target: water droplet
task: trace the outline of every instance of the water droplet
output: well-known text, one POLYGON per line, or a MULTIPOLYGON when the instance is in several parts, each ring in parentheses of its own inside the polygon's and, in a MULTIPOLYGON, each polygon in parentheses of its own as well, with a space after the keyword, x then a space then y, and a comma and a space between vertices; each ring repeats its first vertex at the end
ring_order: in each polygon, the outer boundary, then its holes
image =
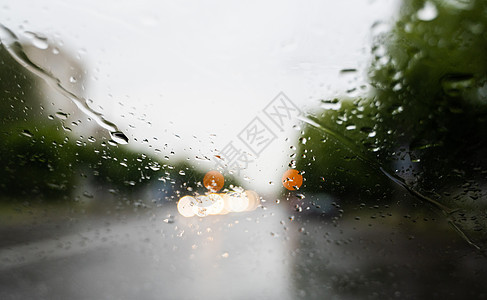
POLYGON ((68 118, 69 114, 62 112, 56 112, 56 116, 61 119, 64 120, 66 120, 68 118))
POLYGON ((295 160, 291 160, 289 164, 287 165, 291 168, 295 168, 296 166, 296 161, 295 160))
POLYGON ((321 100, 321 108, 325 109, 326 110, 337 110, 341 108, 341 103, 338 99, 334 99, 332 100, 321 100))
POLYGON ((33 32, 32 32, 27 31, 23 34, 30 39, 31 39, 33 45, 38 48, 43 50, 48 48, 49 44, 48 43, 48 39, 45 37, 33 32))
POLYGON ((164 222, 170 224, 174 223, 174 216, 170 215, 168 215, 168 217, 163 220, 164 222))
POLYGON ((154 162, 148 167, 152 170, 155 171, 159 171, 161 168, 160 164, 155 162, 154 162))
POLYGON ((88 198, 92 198, 95 196, 87 191, 84 191, 83 194, 84 197, 88 198))
POLYGON ((405 109, 401 106, 399 106, 391 112, 391 115, 396 115, 402 113, 404 110, 405 109))
POLYGON ((424 3, 424 7, 419 10, 418 9, 417 15, 418 19, 424 21, 431 21, 435 19, 438 15, 438 11, 437 8, 432 2, 428 1, 424 3))
POLYGON ((27 137, 31 138, 33 137, 32 133, 28 130, 24 130, 20 133, 23 135, 27 137))
POLYGON ((382 34, 385 34, 391 31, 391 26, 388 22, 378 21, 372 24, 371 29, 372 36, 378 36, 382 34))
POLYGON ((340 70, 340 74, 354 73, 357 72, 357 69, 351 68, 346 68, 348 69, 344 69, 340 70))
POLYGON ((127 136, 123 133, 119 131, 114 131, 116 132, 110 132, 112 138, 114 142, 118 143, 119 144, 128 144, 129 140, 127 136))
POLYGON ((401 90, 402 88, 402 84, 400 83, 396 83, 393 87, 393 91, 397 92, 401 90))
POLYGON ((372 53, 378 58, 385 57, 387 53, 387 49, 385 45, 377 45, 373 47, 372 48, 372 53))
POLYGON ((77 81, 77 79, 73 76, 72 75, 69 79, 70 82, 72 83, 76 83, 77 81))

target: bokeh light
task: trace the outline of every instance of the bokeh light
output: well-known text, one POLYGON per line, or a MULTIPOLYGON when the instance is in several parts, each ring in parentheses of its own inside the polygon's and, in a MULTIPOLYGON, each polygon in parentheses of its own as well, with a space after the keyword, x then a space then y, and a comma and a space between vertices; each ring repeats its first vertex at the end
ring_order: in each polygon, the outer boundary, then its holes
POLYGON ((289 169, 283 174, 282 181, 283 186, 287 189, 292 191, 300 188, 303 182, 303 176, 297 170, 293 169, 289 169))
POLYGON ((224 195, 225 203, 225 207, 228 211, 233 212, 242 212, 246 210, 249 205, 249 200, 247 196, 244 192, 240 192, 234 191, 235 192, 230 192, 224 195))
POLYGON ((178 212, 185 217, 193 217, 191 216, 205 217, 211 215, 223 215, 232 212, 246 212, 255 210, 260 204, 260 196, 254 191, 246 191, 242 189, 228 192, 226 193, 211 193, 194 197, 190 196, 185 196, 180 199, 177 205, 178 207, 178 212))
POLYGON ((195 214, 193 210, 193 206, 195 203, 195 198, 190 196, 183 196, 178 202, 177 207, 178 211, 182 216, 187 217, 193 217, 195 214))
POLYGON ((223 212, 225 204, 224 203, 223 197, 221 195, 214 193, 207 195, 207 197, 212 201, 212 205, 211 206, 208 210, 209 214, 214 215, 220 214, 223 212))
POLYGON ((222 174, 220 172, 216 171, 210 171, 205 174, 203 181, 203 184, 208 190, 212 192, 216 192, 220 190, 224 185, 224 178, 222 174))

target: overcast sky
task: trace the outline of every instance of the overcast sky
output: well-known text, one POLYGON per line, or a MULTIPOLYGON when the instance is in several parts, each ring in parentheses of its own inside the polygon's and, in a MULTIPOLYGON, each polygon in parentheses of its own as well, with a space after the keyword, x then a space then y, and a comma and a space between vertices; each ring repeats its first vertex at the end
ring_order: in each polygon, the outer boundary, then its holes
POLYGON ((27 31, 40 32, 61 49, 75 53, 88 70, 87 88, 85 96, 93 100, 93 107, 119 126, 131 140, 130 145, 163 149, 164 143, 169 146, 163 151, 174 151, 178 157, 187 157, 209 169, 213 164, 192 159, 196 156, 212 156, 231 142, 240 150, 248 150, 237 135, 256 117, 265 123, 276 137, 258 156, 254 154, 255 160, 243 174, 256 189, 269 188, 269 181, 278 181, 289 160, 290 148, 299 133, 288 123, 283 132, 261 112, 279 92, 284 92, 303 112, 317 106, 319 99, 336 96, 360 82, 360 73, 340 77, 339 70, 346 68, 366 69, 369 54, 371 27, 374 22, 388 20, 397 12, 397 1, 195 1, 33 1, 5 0, 0 9, 1 22, 18 34, 27 31), (150 143, 141 143, 146 138, 150 143))

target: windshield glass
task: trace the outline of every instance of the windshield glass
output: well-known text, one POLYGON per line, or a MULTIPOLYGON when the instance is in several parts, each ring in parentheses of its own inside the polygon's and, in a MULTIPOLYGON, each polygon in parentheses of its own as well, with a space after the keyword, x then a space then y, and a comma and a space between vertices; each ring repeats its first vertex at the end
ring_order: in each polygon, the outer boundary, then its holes
POLYGON ((487 4, 481 1, 441 0, 415 1, 334 1, 204 2, 144 1, 140 2, 5 1, 0 8, 0 299, 255 299, 486 298, 487 196, 487 51, 487 4))

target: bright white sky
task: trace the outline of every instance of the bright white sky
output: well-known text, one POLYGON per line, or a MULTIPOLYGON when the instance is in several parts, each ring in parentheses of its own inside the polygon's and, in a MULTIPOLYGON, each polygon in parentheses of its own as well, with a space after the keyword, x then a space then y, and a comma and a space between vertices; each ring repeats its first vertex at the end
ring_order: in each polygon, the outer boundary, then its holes
MULTIPOLYGON (((397 1, 380 0, 328 1, 147 1, 34 1, 4 0, 0 10, 0 21, 19 35, 25 30, 42 33, 62 49, 74 51, 89 71, 86 96, 94 101, 93 107, 119 126, 133 140, 130 144, 139 147, 163 148, 164 143, 169 145, 166 151, 174 150, 178 157, 210 156, 233 140, 243 149, 236 136, 255 116, 262 116, 260 111, 281 91, 304 110, 313 109, 319 99, 331 97, 357 84, 349 78, 339 76, 339 70, 346 68, 366 69, 370 43, 371 25, 377 21, 388 21, 397 11, 397 1), (149 140, 148 144, 140 143, 145 137, 149 140)), ((269 181, 278 182, 289 161, 290 145, 295 144, 297 130, 279 133, 277 140, 271 144, 245 173, 252 187, 271 189, 269 181)), ((214 163, 205 163, 202 167, 211 168, 214 163)))

